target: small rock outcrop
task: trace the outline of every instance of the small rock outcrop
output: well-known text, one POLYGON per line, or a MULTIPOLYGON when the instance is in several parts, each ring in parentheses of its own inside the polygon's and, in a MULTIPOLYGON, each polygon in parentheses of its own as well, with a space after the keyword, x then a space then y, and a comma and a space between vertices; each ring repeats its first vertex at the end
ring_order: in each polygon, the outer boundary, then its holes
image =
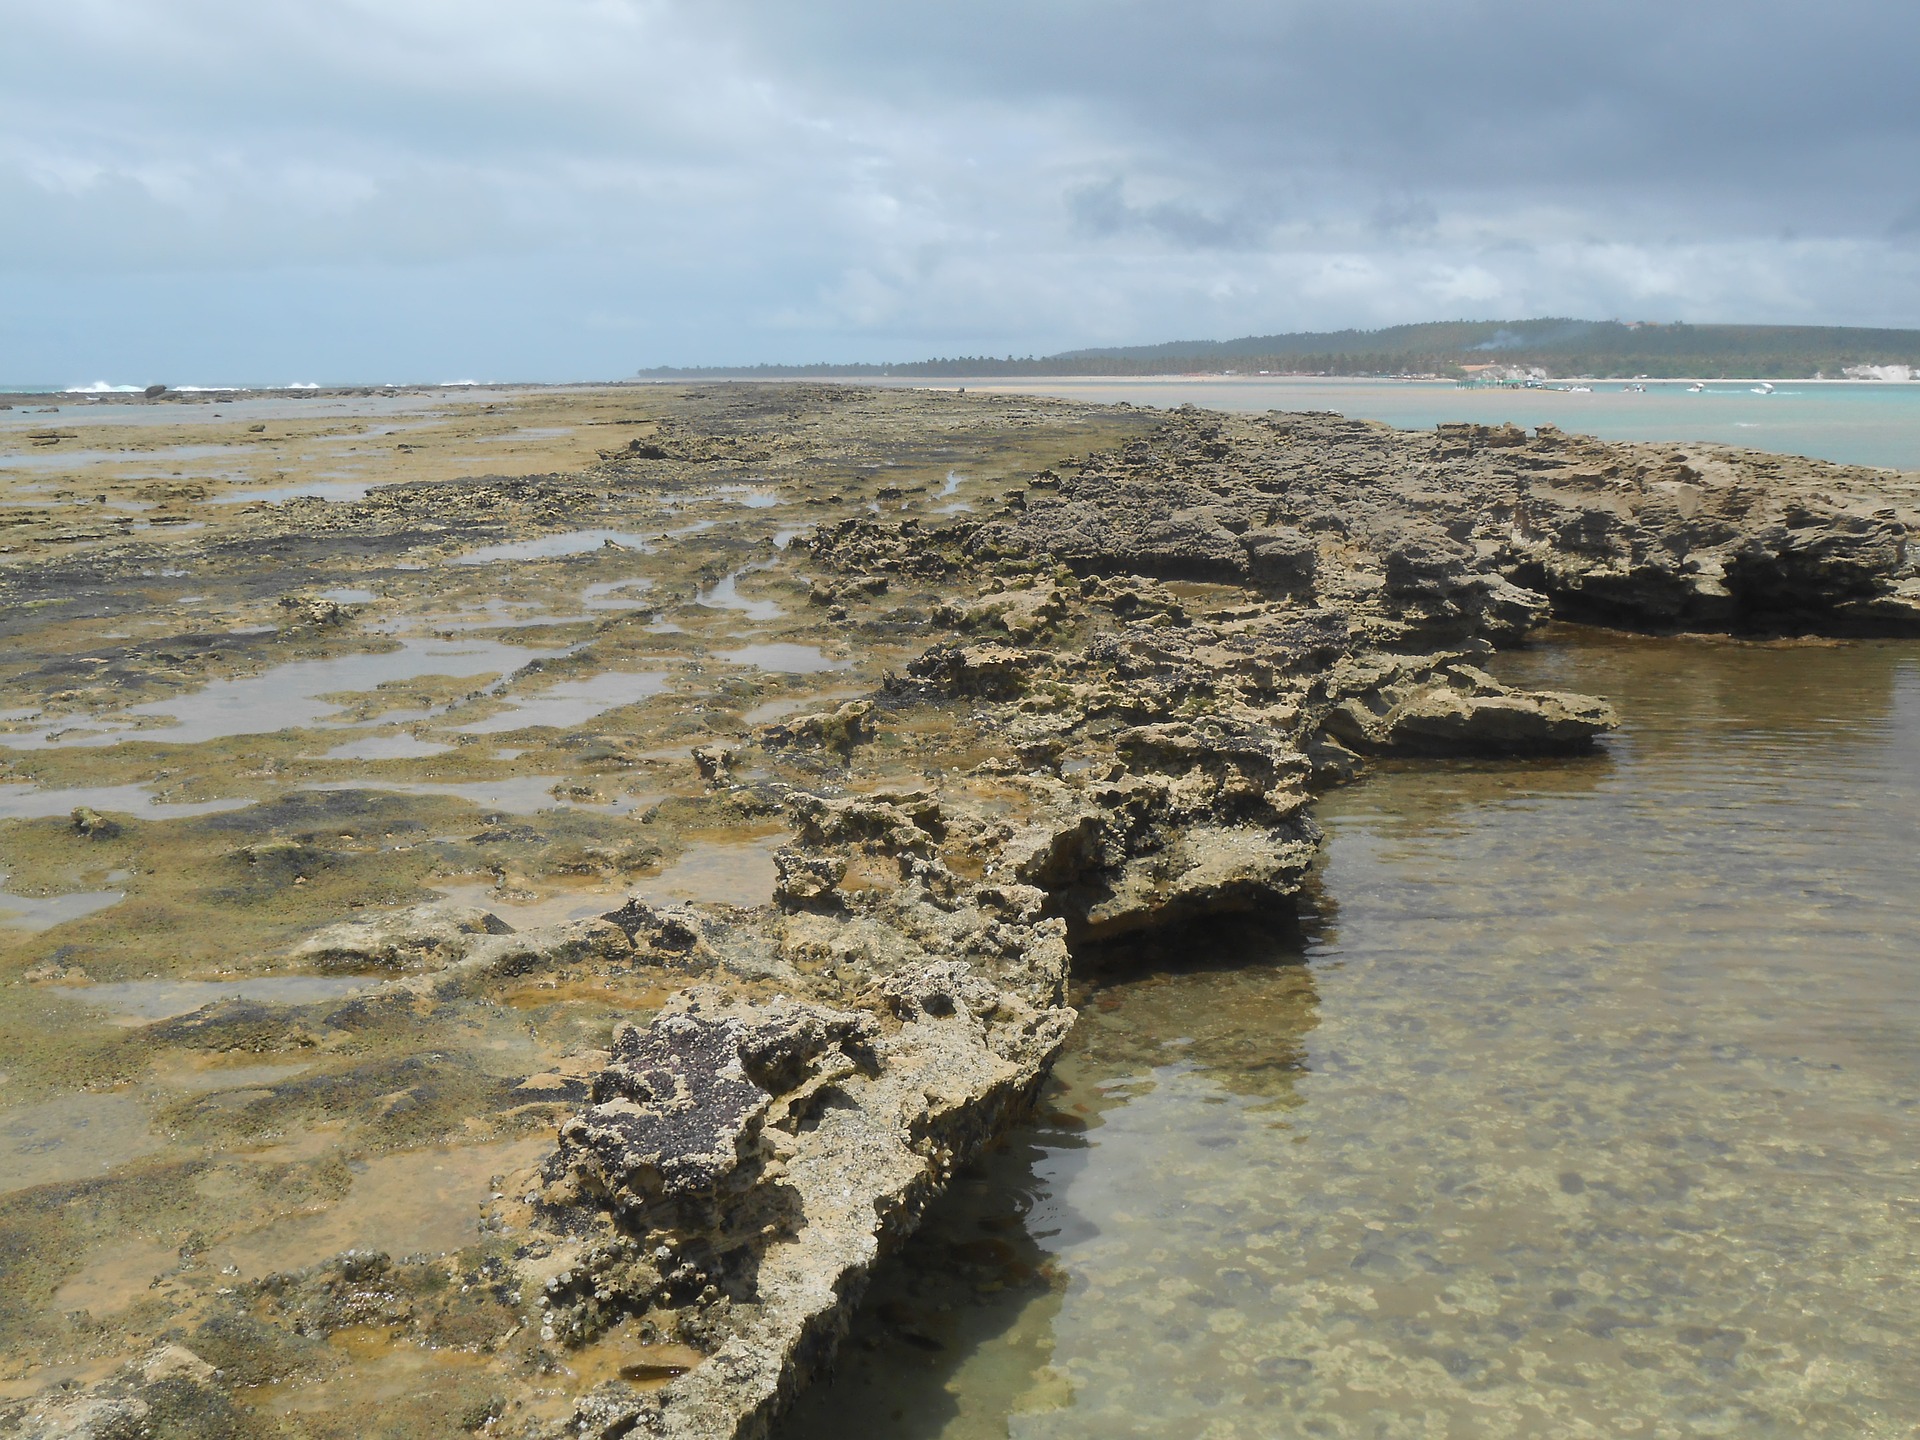
POLYGON ((465 957, 481 936, 510 934, 511 927, 487 910, 435 902, 398 911, 376 913, 323 929, 296 948, 293 957, 322 969, 349 970, 419 970, 439 968, 465 957))
POLYGON ((873 701, 862 699, 845 702, 830 711, 800 716, 789 721, 762 729, 756 737, 763 748, 818 747, 846 756, 859 744, 872 738, 873 701))
POLYGON ((591 1105, 567 1122, 533 1201, 533 1230, 555 1237, 542 1262, 543 1336, 577 1343, 633 1316, 675 1326, 705 1357, 665 1389, 644 1393, 613 1383, 581 1396, 569 1421, 540 1435, 757 1436, 831 1352, 878 1256, 911 1228, 953 1173, 1026 1106, 1068 1033, 1073 1012, 1030 1002, 957 961, 923 960, 894 971, 880 987, 876 1012, 841 1012, 786 998, 747 1004, 712 990, 689 991, 646 1027, 624 1026, 593 1085, 591 1105))
POLYGON ((1588 748, 1596 737, 1616 727, 1620 719, 1612 707, 1591 697, 1561 692, 1517 692, 1467 662, 1443 660, 1422 665, 1409 674, 1394 665, 1376 665, 1354 694, 1326 713, 1324 733, 1362 753, 1435 755, 1569 753, 1588 748))
POLYGON ((825 1087, 873 1065, 874 1022, 867 1015, 833 1012, 787 1000, 756 1008, 729 1007, 719 994, 695 990, 646 1026, 622 1025, 615 1033, 607 1065, 592 1083, 592 1106, 563 1125, 556 1165, 636 1233, 681 1253, 693 1247, 715 1258, 714 1264, 778 1224, 777 1206, 754 1203, 773 1189, 779 1168, 768 1126, 797 1123, 796 1115, 825 1087))

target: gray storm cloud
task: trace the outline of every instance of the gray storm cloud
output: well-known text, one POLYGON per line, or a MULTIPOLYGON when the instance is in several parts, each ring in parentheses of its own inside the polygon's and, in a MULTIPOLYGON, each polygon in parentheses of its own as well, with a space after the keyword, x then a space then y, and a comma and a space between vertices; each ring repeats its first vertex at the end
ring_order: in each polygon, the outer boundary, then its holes
POLYGON ((869 3, 414 0, 263 6, 227 0, 70 0, 56 7, 0 0, 0 360, 0 382, 169 374, 225 379, 611 375, 649 364, 1049 351, 1070 346, 1456 317, 1536 314, 1920 324, 1920 119, 1909 100, 1920 8, 1881 1, 1822 7, 1749 0, 1574 7, 1508 3, 1054 0, 927 7, 869 3))

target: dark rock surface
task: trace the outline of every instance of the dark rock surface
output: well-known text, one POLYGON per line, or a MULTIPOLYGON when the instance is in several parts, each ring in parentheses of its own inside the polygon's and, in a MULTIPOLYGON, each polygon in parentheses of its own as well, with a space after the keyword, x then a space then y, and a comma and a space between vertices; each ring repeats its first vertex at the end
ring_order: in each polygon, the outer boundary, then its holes
POLYGON ((1920 572, 1909 544, 1916 515, 1908 488, 1883 473, 1716 448, 1611 444, 1542 427, 1533 437, 1515 428, 1454 424, 1425 435, 1332 416, 1278 414, 1254 419, 1184 411, 1157 434, 1090 461, 1056 487, 1030 492, 1018 514, 983 529, 981 545, 1056 556, 1079 573, 1236 581, 1278 593, 1316 592, 1415 629, 1510 640, 1545 619, 1547 607, 1649 626, 1719 628, 1797 623, 1825 629, 1911 628, 1920 621, 1920 572))

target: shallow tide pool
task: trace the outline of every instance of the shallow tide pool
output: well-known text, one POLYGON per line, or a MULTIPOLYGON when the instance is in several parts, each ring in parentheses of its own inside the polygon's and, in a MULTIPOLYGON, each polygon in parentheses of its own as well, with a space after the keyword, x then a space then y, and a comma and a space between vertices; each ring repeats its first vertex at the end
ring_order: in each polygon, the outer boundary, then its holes
POLYGON ((404 639, 392 650, 283 663, 254 675, 212 681, 191 692, 105 714, 62 717, 27 731, 0 733, 0 746, 14 749, 112 745, 128 741, 192 744, 233 736, 256 735, 329 723, 344 707, 327 698, 430 675, 471 676, 510 676, 534 661, 558 658, 563 650, 517 647, 480 639, 427 639, 404 639))
POLYGON ((1301 923, 1193 931, 1154 956, 1112 956, 1034 1124, 969 1173, 879 1277, 834 1381, 808 1395, 782 1435, 800 1437, 1090 1437, 1911 1436, 1920 1420, 1920 1291, 1912 1283, 1920 1237, 1920 898, 1911 862, 1920 839, 1920 645, 1765 646, 1576 635, 1503 663, 1506 679, 1608 694, 1627 720, 1604 754, 1574 762, 1389 767, 1319 806, 1329 837, 1318 891, 1301 923))

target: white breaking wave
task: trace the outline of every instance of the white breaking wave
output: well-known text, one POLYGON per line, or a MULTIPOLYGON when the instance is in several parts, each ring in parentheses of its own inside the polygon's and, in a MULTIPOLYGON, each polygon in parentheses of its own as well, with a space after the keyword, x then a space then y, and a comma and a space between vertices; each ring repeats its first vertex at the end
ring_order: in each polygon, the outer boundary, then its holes
POLYGON ((116 385, 103 381, 97 381, 87 385, 68 386, 63 393, 70 394, 98 394, 143 393, 145 387, 134 385, 116 385))

